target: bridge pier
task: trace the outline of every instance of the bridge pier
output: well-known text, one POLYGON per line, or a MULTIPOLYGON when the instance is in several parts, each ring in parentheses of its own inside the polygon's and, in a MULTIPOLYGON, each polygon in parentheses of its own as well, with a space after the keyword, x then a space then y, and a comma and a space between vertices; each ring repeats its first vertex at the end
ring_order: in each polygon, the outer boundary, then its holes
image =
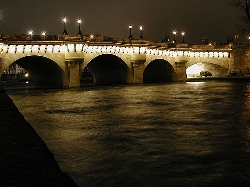
POLYGON ((143 74, 145 69, 145 65, 144 67, 145 60, 132 60, 131 62, 133 70, 133 83, 143 83, 143 74))
POLYGON ((186 63, 189 61, 185 60, 181 60, 183 61, 175 62, 176 79, 176 81, 182 82, 186 81, 187 76, 186 73, 186 63))
POLYGON ((80 87, 80 76, 81 78, 80 69, 80 64, 81 64, 83 60, 79 59, 76 59, 72 60, 66 60, 67 66, 68 64, 69 72, 69 85, 70 89, 72 87, 80 87))

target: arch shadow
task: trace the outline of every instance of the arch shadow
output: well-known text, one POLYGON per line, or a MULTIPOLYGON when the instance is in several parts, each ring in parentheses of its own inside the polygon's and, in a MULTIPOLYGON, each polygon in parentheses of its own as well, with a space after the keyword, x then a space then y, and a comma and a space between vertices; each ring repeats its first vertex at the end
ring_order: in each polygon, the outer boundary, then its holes
POLYGON ((175 73, 174 69, 171 64, 167 61, 162 59, 156 59, 149 63, 145 70, 143 74, 143 82, 144 84, 157 83, 161 83, 172 82, 174 81, 175 73))
POLYGON ((127 65, 123 60, 116 56, 111 54, 103 54, 101 55, 96 57, 90 61, 86 67, 91 71, 94 78, 94 80, 95 84, 102 85, 111 85, 128 84, 128 75, 129 69, 127 65))
POLYGON ((47 58, 39 56, 27 56, 22 58, 15 61, 16 64, 22 67, 27 70, 33 79, 35 86, 48 87, 60 87, 58 88, 67 87, 69 84, 67 73, 62 70, 60 66, 53 61, 47 58))

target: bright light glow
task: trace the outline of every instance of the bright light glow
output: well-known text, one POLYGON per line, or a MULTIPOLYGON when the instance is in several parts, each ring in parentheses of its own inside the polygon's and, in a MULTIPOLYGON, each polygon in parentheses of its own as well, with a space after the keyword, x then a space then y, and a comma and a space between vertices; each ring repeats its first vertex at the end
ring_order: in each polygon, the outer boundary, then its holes
POLYGON ((53 48, 53 46, 52 45, 48 45, 47 47, 47 51, 50 52, 52 52, 53 48))
POLYGON ((212 57, 213 57, 214 53, 213 52, 209 52, 209 56, 212 57))
POLYGON ((90 37, 92 40, 94 37, 94 35, 91 34, 90 37))
POLYGON ((185 34, 185 32, 182 32, 181 35, 184 36, 185 34))
POLYGON ((173 53, 173 57, 177 57, 178 54, 177 51, 174 51, 173 53))
POLYGON ((40 52, 45 52, 46 46, 47 45, 41 45, 40 48, 40 52))
POLYGON ((26 78, 29 77, 29 73, 25 73, 25 76, 26 78))
POLYGON ((129 29, 132 29, 133 26, 131 25, 129 25, 129 29))
POLYGON ((32 48, 32 52, 38 52, 38 47, 40 46, 36 45, 33 45, 32 48))
POLYGON ((177 54, 178 52, 178 56, 183 56, 183 51, 178 51, 177 54))
POLYGON ((77 20, 78 24, 81 24, 83 22, 81 21, 83 20, 79 19, 77 20))
POLYGON ((140 26, 139 29, 141 32, 143 30, 143 26, 140 26))
POLYGON ((46 32, 44 30, 41 35, 44 36, 46 35, 46 32))
POLYGON ((202 71, 202 67, 198 64, 195 64, 193 65, 188 68, 187 67, 186 73, 188 77, 194 77, 199 76, 201 71, 202 71))
POLYGON ((76 44, 76 51, 81 51, 83 46, 83 44, 76 44))
POLYGON ((60 52, 66 52, 67 48, 66 45, 61 45, 60 48, 60 52))
POLYGON ((53 52, 56 53, 59 51, 60 45, 55 45, 53 49, 53 52))
POLYGON ((23 45, 18 45, 17 48, 17 52, 23 52, 23 45))
POLYGON ((176 35, 177 33, 177 31, 173 31, 173 34, 176 35))
POLYGON ((31 29, 29 32, 28 30, 28 35, 32 36, 33 35, 33 31, 31 29))
POLYGON ((2 50, 4 51, 2 52, 7 52, 8 48, 8 46, 7 45, 3 45, 2 50))
POLYGON ((219 57, 222 57, 220 58, 224 57, 224 56, 223 52, 219 52, 219 57))
POLYGON ((62 19, 65 24, 67 22, 67 18, 65 17, 62 19))
POLYGON ((25 48, 25 52, 31 52, 31 47, 33 46, 29 45, 26 45, 25 48))
POLYGON ((74 44, 68 44, 68 49, 69 51, 73 51, 74 49, 74 44))
POLYGON ((10 45, 9 48, 8 52, 15 52, 15 45, 10 45))

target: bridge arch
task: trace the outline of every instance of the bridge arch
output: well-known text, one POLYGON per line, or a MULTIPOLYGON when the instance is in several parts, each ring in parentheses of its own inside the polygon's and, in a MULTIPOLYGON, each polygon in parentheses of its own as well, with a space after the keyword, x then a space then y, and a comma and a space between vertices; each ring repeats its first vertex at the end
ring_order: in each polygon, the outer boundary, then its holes
POLYGON ((187 76, 190 77, 195 77, 200 76, 200 72, 203 71, 207 71, 211 73, 212 75, 213 76, 218 77, 225 76, 229 73, 228 72, 229 69, 222 65, 209 62, 198 62, 188 66, 186 72, 187 76))
POLYGON ((50 59, 42 56, 32 55, 30 56, 26 56, 19 59, 13 62, 27 70, 33 79, 34 82, 36 86, 55 87, 66 87, 69 85, 68 72, 65 72, 57 63, 50 59))
POLYGON ((143 74, 143 83, 147 84, 148 83, 160 83, 171 82, 175 80, 176 76, 176 74, 172 65, 167 61, 163 59, 156 59, 152 61, 146 66, 146 67, 143 74))
POLYGON ((115 55, 111 54, 104 54, 97 56, 88 62, 88 63, 85 67, 89 69, 91 71, 94 78, 94 82, 97 84, 102 85, 107 85, 124 84, 128 84, 129 71, 129 67, 127 65, 122 59, 115 55))

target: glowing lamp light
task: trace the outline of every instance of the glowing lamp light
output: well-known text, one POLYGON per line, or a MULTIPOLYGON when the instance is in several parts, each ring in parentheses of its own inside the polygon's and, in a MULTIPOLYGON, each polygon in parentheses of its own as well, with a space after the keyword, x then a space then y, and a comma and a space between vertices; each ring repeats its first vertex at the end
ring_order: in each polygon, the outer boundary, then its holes
POLYGON ((176 37, 177 31, 174 31, 172 32, 174 37, 173 42, 174 43, 176 43, 176 37))
POLYGON ((129 39, 132 40, 133 38, 132 34, 132 30, 133 26, 131 25, 129 25, 129 39))
POLYGON ((82 22, 81 18, 80 20, 79 18, 77 21, 78 24, 81 24, 82 22))
POLYGON ((33 35, 33 31, 31 29, 29 32, 28 30, 28 35, 32 36, 33 35))
POLYGON ((65 17, 62 19, 65 24, 67 22, 67 18, 65 17))

